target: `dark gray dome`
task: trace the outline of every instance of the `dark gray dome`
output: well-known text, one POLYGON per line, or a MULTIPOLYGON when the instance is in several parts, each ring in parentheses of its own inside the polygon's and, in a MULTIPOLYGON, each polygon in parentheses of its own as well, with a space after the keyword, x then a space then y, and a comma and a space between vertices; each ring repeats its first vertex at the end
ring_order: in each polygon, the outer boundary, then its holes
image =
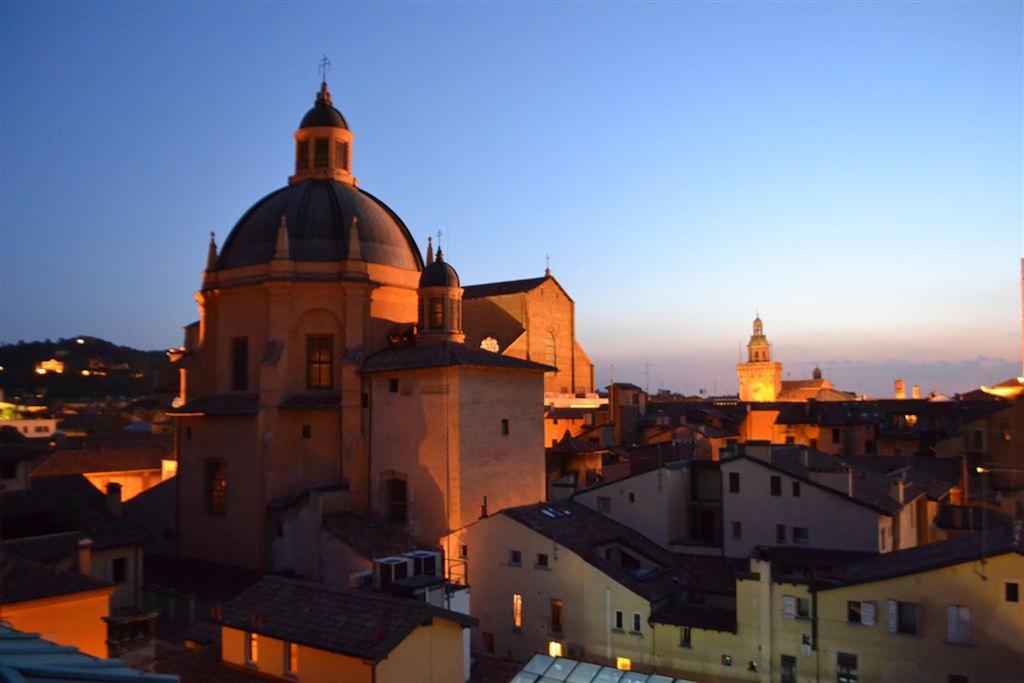
POLYGON ((301 122, 299 128, 320 127, 324 126, 340 128, 348 130, 347 123, 341 113, 332 104, 332 99, 325 82, 323 82, 319 93, 317 94, 314 106, 306 113, 301 122))
POLYGON ((322 101, 318 101, 305 115, 300 124, 300 129, 304 128, 325 126, 348 129, 347 123, 341 113, 331 105, 322 101))
POLYGON ((352 185, 333 180, 308 180, 284 187, 264 197, 245 213, 232 230, 223 246, 215 269, 220 270, 270 262, 274 255, 281 214, 285 215, 289 237, 289 256, 296 261, 335 262, 350 258, 349 250, 353 248, 351 232, 356 217, 358 255, 351 256, 368 262, 412 270, 422 270, 423 262, 413 238, 400 218, 380 200, 352 185))
POLYGON ((442 260, 436 260, 424 267, 419 284, 420 287, 460 287, 458 274, 452 266, 442 260))

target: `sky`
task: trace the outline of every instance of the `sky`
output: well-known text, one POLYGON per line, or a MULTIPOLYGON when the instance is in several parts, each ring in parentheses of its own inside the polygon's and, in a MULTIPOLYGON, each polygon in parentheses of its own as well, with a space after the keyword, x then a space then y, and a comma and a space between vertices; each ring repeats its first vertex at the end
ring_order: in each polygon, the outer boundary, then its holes
POLYGON ((1024 254, 1024 22, 1021 3, 351 3, 4 3, 0 7, 0 342, 90 334, 146 349, 179 346, 182 326, 197 317, 195 300, 210 230, 220 243, 249 205, 286 183, 292 164, 292 134, 318 88, 317 61, 327 53, 333 98, 354 131, 354 175, 401 216, 421 244, 438 229, 464 284, 538 276, 550 254, 552 272, 576 302, 577 336, 595 363, 598 382, 615 378, 690 393, 736 392, 735 364, 757 311, 788 378, 806 377, 817 363, 839 388, 888 396, 896 376, 927 391, 957 392, 1021 373, 1020 257, 1024 254))

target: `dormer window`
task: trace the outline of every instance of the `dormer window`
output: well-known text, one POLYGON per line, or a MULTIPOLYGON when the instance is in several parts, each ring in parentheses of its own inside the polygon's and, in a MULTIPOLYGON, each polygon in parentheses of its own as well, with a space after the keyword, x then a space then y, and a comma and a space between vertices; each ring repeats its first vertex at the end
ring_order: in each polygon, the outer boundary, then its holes
POLYGON ((328 168, 328 139, 324 138, 319 138, 314 140, 315 152, 314 164, 316 168, 328 168))
POLYGON ((309 167, 308 144, 308 140, 299 140, 296 144, 296 166, 297 170, 307 170, 309 167))

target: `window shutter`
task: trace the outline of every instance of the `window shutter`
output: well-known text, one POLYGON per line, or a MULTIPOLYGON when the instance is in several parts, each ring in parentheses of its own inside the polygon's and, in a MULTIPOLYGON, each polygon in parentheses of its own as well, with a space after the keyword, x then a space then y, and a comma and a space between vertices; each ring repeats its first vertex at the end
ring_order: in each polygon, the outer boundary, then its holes
POLYGON ((958 606, 958 628, 957 632, 959 638, 958 642, 962 644, 969 644, 971 641, 971 631, 970 608, 965 606, 958 606))
POLYGON ((953 643, 957 642, 958 612, 958 607, 950 605, 947 609, 947 641, 953 643))
POLYGON ((792 596, 783 596, 782 601, 782 616, 787 619, 794 619, 796 615, 796 598, 792 596))
POLYGON ((887 631, 890 633, 898 633, 898 601, 889 598, 886 602, 886 615, 887 631))
POLYGON ((862 624, 866 626, 874 626, 876 622, 876 607, 874 602, 862 602, 862 624))

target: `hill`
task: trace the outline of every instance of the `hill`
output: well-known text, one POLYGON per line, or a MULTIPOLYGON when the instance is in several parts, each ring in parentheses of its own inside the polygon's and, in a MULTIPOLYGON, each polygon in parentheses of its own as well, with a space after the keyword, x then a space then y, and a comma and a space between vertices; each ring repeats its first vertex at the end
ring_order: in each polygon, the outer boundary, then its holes
POLYGON ((60 399, 94 399, 113 396, 134 397, 160 391, 173 391, 173 381, 165 351, 143 351, 90 336, 79 336, 53 341, 22 342, 0 346, 0 387, 8 399, 37 397, 48 403, 60 399))

